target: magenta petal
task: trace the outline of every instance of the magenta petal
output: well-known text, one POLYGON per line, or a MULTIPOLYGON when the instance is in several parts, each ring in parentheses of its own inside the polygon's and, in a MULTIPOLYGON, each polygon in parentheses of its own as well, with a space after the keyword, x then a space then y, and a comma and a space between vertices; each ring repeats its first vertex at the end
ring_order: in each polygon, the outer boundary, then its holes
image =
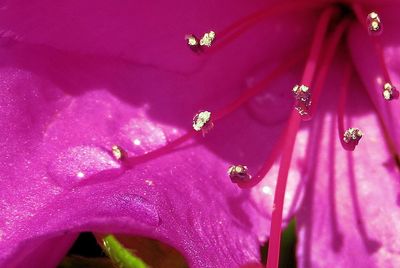
MULTIPOLYGON (((0 72, 1 82, 4 87, 1 94, 1 150, 5 161, 1 162, 0 266, 23 265, 29 261, 29 252, 35 255, 35 262, 47 256, 43 252, 54 237, 86 231, 109 232, 151 237, 169 244, 179 250, 187 259, 191 267, 235 267, 259 261, 259 241, 265 239, 269 225, 263 212, 263 203, 256 205, 257 194, 241 190, 230 183, 225 171, 232 162, 243 162, 255 171, 267 156, 282 130, 291 106, 284 89, 295 83, 298 70, 290 71, 288 75, 273 83, 272 87, 279 85, 283 89, 264 94, 219 123, 206 139, 198 139, 191 145, 174 153, 125 171, 109 152, 112 145, 119 144, 132 155, 139 155, 162 146, 190 129, 192 116, 200 109, 216 110, 235 98, 245 89, 264 77, 270 71, 262 69, 266 62, 272 67, 299 44, 295 39, 309 35, 305 28, 289 36, 280 30, 297 24, 297 20, 290 17, 273 21, 278 25, 271 30, 285 42, 272 44, 267 37, 271 32, 260 31, 272 22, 267 20, 250 31, 258 38, 242 38, 204 63, 185 46, 183 36, 189 31, 203 31, 215 26, 219 29, 248 13, 254 8, 229 5, 232 10, 224 9, 228 17, 223 23, 219 11, 209 23, 201 12, 206 29, 195 27, 169 12, 166 21, 174 23, 171 18, 180 19, 175 24, 188 29, 167 28, 165 32, 147 30, 146 38, 132 31, 141 29, 129 27, 137 18, 127 10, 128 23, 114 20, 106 27, 88 31, 83 26, 86 13, 95 14, 94 9, 100 4, 81 9, 82 3, 53 7, 51 2, 42 4, 49 10, 48 16, 43 16, 43 9, 34 5, 29 7, 13 1, 3 12, 3 30, 13 37, 1 43, 2 68, 0 72), (262 105, 266 100, 283 100, 286 107, 262 105), (24 12, 30 12, 31 23, 27 24, 19 19, 24 12), (169 40, 161 51, 157 42, 160 38, 169 40), (228 79, 223 79, 217 70, 226 70, 228 79), (266 50, 276 51, 273 55, 265 54, 266 50), (279 119, 264 115, 279 114, 279 119), (59 25, 67 21, 73 25, 59 25), (49 31, 49 25, 54 25, 53 31, 49 31), (243 52, 242 47, 252 47, 243 52), (123 25, 127 31, 119 31, 123 25)), ((125 6, 117 7, 112 3, 111 8, 100 8, 112 12, 116 9, 125 11, 125 6)), ((142 22, 153 23, 151 19, 141 17, 136 25, 142 22)), ((66 248, 52 255, 61 258, 66 248)), ((176 9, 177 14, 186 14, 176 9)))
MULTIPOLYGON (((153 3, 146 3, 138 1, 122 1, 117 4, 113 1, 108 0, 83 2, 76 0, 57 3, 47 0, 26 3, 22 1, 12 1, 5 3, 0 12, 0 30, 3 36, 32 44, 48 46, 64 51, 73 52, 83 55, 100 55, 123 60, 144 66, 177 71, 181 73, 190 74, 202 67, 205 58, 195 54, 186 46, 184 38, 186 34, 195 34, 200 36, 209 30, 220 31, 237 20, 245 16, 268 6, 268 1, 237 1, 233 4, 229 1, 213 1, 189 2, 173 1, 153 3)), ((268 38, 270 34, 283 35, 280 27, 270 27, 269 31, 259 31, 275 23, 268 21, 251 31, 258 38, 245 38, 233 45, 236 49, 231 51, 236 56, 238 50, 243 52, 243 47, 250 47, 245 54, 252 54, 251 58, 257 55, 261 58, 267 49, 278 51, 284 46, 289 46, 295 43, 295 38, 300 35, 301 30, 286 38, 288 42, 284 43, 271 43, 268 38)), ((227 64, 227 57, 218 57, 217 61, 224 62, 224 69, 235 69, 236 65, 227 64)), ((281 25, 288 22, 280 21, 281 25)))
POLYGON ((398 221, 400 217, 398 200, 400 189, 400 185, 397 179, 399 172, 393 157, 387 149, 383 132, 376 114, 370 112, 371 104, 361 87, 359 83, 352 83, 352 91, 347 108, 347 119, 366 133, 353 153, 342 148, 337 131, 337 118, 329 113, 325 114, 320 113, 316 120, 322 123, 316 128, 326 134, 319 137, 321 146, 317 147, 314 153, 319 160, 314 173, 308 180, 304 201, 297 215, 298 222, 299 244, 297 251, 300 267, 396 267, 400 265, 399 250, 400 240, 398 235, 400 231, 398 221))
MULTIPOLYGON (((37 243, 68 233, 72 235, 82 231, 114 232, 151 237, 167 243, 178 249, 193 267, 204 267, 204 263, 214 267, 241 265, 259 260, 259 240, 265 238, 268 223, 262 216, 262 207, 255 204, 251 194, 238 188, 230 183, 225 171, 233 159, 243 161, 255 168, 261 163, 259 157, 267 154, 282 129, 282 121, 272 130, 245 109, 222 121, 206 139, 197 139, 193 145, 169 155, 135 167, 131 170, 125 170, 112 157, 109 150, 113 144, 121 144, 131 155, 138 155, 161 146, 185 132, 181 129, 188 129, 193 112, 205 102, 216 108, 218 100, 189 98, 189 94, 181 99, 176 98, 177 94, 166 94, 164 88, 179 90, 179 75, 157 70, 136 69, 114 61, 85 58, 28 45, 12 44, 4 52, 4 65, 11 66, 2 70, 2 83, 6 86, 2 92, 2 141, 7 141, 1 148, 5 160, 1 164, 1 217, 0 264, 6 266, 14 260, 17 266, 29 261, 21 257, 25 251, 42 250, 37 243), (235 124, 239 120, 251 135, 251 143, 245 140, 235 124), (147 92, 148 82, 159 91, 157 96, 147 92), (121 81, 134 85, 136 90, 124 89, 120 86, 121 81), (161 80, 142 80, 145 75, 149 77, 157 75, 161 80), (185 109, 173 103, 188 103, 185 109), (132 77, 128 70, 143 74, 132 77), (118 66, 118 73, 111 71, 118 66), (53 72, 63 69, 65 73, 53 72)), ((60 254, 53 254, 61 258, 65 249, 60 249, 60 254)), ((233 89, 229 83, 223 87, 233 89)), ((192 84, 199 78, 193 78, 192 84)))
POLYGON ((18 250, 18 254, 15 254, 9 263, 7 263, 7 267, 40 267, 47 268, 56 267, 60 264, 60 260, 63 259, 73 244, 78 235, 76 234, 66 234, 55 237, 51 237, 37 238, 32 240, 24 241, 21 245, 18 250))
MULTIPOLYGON (((17 266, 30 261, 14 257, 26 251, 26 241, 34 248, 46 239, 68 233, 75 234, 81 231, 112 232, 151 237, 166 242, 179 250, 193 267, 204 267, 204 263, 220 266, 238 266, 258 259, 258 235, 266 224, 250 201, 249 194, 228 183, 225 172, 227 163, 202 146, 190 147, 124 172, 107 151, 111 142, 126 139, 124 132, 119 136, 118 131, 130 127, 137 117, 139 122, 145 117, 106 92, 96 91, 72 98, 64 96, 68 106, 62 105, 52 111, 52 121, 44 123, 46 129, 41 129, 40 110, 51 108, 52 102, 35 95, 29 95, 29 99, 39 111, 32 114, 32 121, 40 124, 27 135, 23 132, 13 133, 15 139, 18 134, 32 145, 32 158, 24 159, 30 155, 29 147, 24 147, 22 143, 17 145, 9 144, 13 148, 20 149, 21 156, 10 153, 17 160, 2 164, 13 165, 13 169, 2 168, 2 202, 6 209, 1 209, 1 265, 6 266, 15 261, 17 266), (104 120, 119 115, 118 120, 104 120), (5 171, 14 171, 15 178, 5 171), (95 108, 97 114, 89 114, 95 108), (40 139, 34 135, 42 135, 40 139)), ((130 138, 139 138, 146 146, 151 138, 153 146, 164 145, 167 137, 174 137, 174 129, 151 123, 153 131, 164 135, 152 136, 142 135, 141 131, 146 131, 146 124, 141 123, 145 128, 131 128, 130 138)), ((16 109, 28 107, 25 98, 12 93, 12 84, 7 100, 13 99, 16 103, 1 107, 10 112, 10 116, 21 118, 28 117, 28 113, 17 114, 16 109)), ((34 85, 34 80, 29 79, 30 86, 34 85)), ((38 253, 35 257, 46 256, 38 253)), ((22 79, 17 85, 24 84, 22 79)))

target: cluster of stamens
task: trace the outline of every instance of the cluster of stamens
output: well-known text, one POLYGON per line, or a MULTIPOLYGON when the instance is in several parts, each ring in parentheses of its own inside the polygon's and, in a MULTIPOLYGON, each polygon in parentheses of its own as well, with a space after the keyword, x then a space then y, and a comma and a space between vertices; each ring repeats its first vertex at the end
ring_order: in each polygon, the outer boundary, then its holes
POLYGON ((198 39, 195 35, 191 34, 186 35, 185 38, 186 41, 190 48, 196 51, 200 50, 202 46, 203 47, 210 47, 214 41, 216 35, 214 31, 210 31, 210 32, 204 34, 202 38, 200 39, 198 39))
POLYGON ((311 106, 311 95, 309 91, 309 87, 308 87, 304 85, 295 85, 293 88, 293 93, 295 97, 295 108, 299 113, 301 115, 307 115, 309 111, 309 107, 311 106))

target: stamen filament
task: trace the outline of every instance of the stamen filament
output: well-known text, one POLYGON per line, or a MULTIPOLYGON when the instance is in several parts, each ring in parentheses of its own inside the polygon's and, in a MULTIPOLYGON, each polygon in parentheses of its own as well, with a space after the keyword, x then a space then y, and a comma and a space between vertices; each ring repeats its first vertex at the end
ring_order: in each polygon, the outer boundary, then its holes
POLYGON ((341 83, 339 96, 338 107, 338 130, 339 138, 341 142, 343 148, 347 150, 349 149, 347 144, 343 141, 343 137, 345 132, 344 123, 344 114, 346 103, 348 91, 349 84, 353 70, 351 64, 347 62, 345 66, 344 71, 343 78, 341 83))
POLYGON ((289 123, 289 127, 285 138, 286 142, 283 151, 279 169, 277 182, 275 190, 273 206, 268 251, 267 264, 266 268, 277 268, 279 264, 280 245, 281 229, 283 213, 283 206, 287 182, 287 179, 291 161, 295 140, 301 121, 300 116, 297 111, 293 111, 290 118, 289 123))
POLYGON ((301 61, 306 54, 300 53, 295 56, 291 56, 287 59, 275 69, 267 76, 263 79, 253 86, 247 89, 236 99, 230 103, 220 110, 216 112, 214 117, 214 121, 219 120, 230 114, 239 108, 245 103, 265 89, 267 85, 277 78, 285 73, 291 68, 301 61))
POLYGON ((159 157, 168 153, 172 152, 173 149, 187 141, 191 138, 197 134, 197 132, 193 130, 190 130, 189 132, 171 142, 164 146, 147 153, 137 156, 127 158, 126 162, 125 162, 128 167, 133 167, 133 166, 159 157))
MULTIPOLYGON (((295 140, 300 124, 301 119, 299 114, 293 110, 289 123, 288 133, 286 133, 285 144, 279 169, 277 183, 275 191, 274 198, 270 234, 267 262, 267 268, 277 268, 279 264, 280 244, 281 230, 283 211, 283 207, 287 181, 295 140)), ((345 29, 349 22, 344 20, 336 29, 332 36, 328 41, 328 50, 324 59, 321 65, 325 67, 320 70, 316 83, 315 90, 318 94, 314 98, 319 98, 320 94, 319 92, 322 88, 327 76, 328 68, 331 64, 334 54, 345 29)), ((305 70, 302 81, 311 83, 312 76, 310 76, 305 70), (310 77, 310 81, 305 80, 310 77)), ((317 29, 323 30, 326 32, 327 28, 318 27, 317 29)), ((313 44, 317 47, 317 39, 313 44)), ((305 66, 314 66, 308 64, 305 66)), ((321 16, 325 16, 324 12, 321 16)), ((319 36, 316 32, 315 36, 319 36)))
POLYGON ((285 135, 281 135, 281 136, 274 146, 266 161, 263 164, 261 168, 254 177, 251 178, 251 180, 243 182, 238 182, 237 184, 239 187, 244 189, 253 187, 263 180, 280 154, 284 143, 285 139, 284 140, 285 135))

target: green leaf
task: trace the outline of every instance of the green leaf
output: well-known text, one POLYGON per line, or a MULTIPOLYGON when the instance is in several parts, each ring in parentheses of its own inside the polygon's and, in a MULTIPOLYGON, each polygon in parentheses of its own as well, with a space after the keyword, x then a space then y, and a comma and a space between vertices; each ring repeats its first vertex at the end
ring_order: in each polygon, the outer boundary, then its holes
POLYGON ((115 265, 119 268, 149 268, 147 264, 145 263, 126 248, 112 235, 107 235, 102 238, 105 253, 108 255, 115 265))

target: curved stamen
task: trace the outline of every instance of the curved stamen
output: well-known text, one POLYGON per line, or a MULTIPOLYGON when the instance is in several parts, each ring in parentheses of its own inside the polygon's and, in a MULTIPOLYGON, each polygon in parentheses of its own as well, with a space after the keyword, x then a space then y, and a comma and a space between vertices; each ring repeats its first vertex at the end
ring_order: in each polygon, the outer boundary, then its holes
MULTIPOLYGON (((247 89, 236 99, 227 105, 219 111, 213 113, 213 123, 224 118, 239 108, 253 97, 261 92, 270 83, 278 77, 286 72, 300 61, 304 55, 299 54, 295 57, 291 57, 283 62, 264 79, 259 82, 254 86, 247 89)), ((164 146, 142 155, 131 157, 125 157, 124 160, 127 167, 131 167, 138 164, 154 159, 171 152, 176 148, 187 141, 195 136, 198 132, 193 129, 192 130, 180 137, 164 146)))
MULTIPOLYGON (((275 191, 271 223, 270 236, 267 261, 267 268, 277 268, 279 263, 279 257, 280 243, 283 208, 287 179, 289 170, 294 147, 295 138, 300 125, 301 118, 297 112, 293 112, 289 122, 290 126, 286 135, 286 141, 282 156, 281 163, 279 169, 277 183, 275 191)), ((331 64, 333 59, 333 56, 344 32, 349 22, 346 20, 341 23, 335 30, 332 36, 328 41, 327 52, 321 66, 322 66, 315 84, 317 95, 313 97, 318 101, 322 87, 326 79, 328 68, 331 64)))
POLYGON ((352 151, 354 150, 362 136, 362 132, 356 128, 350 128, 345 131, 344 124, 344 115, 347 97, 349 85, 353 71, 353 67, 350 63, 346 63, 344 70, 343 78, 341 83, 339 96, 338 107, 338 129, 339 137, 342 146, 345 150, 352 151))
MULTIPOLYGON (((307 84, 311 84, 316 68, 316 63, 322 47, 323 40, 329 24, 330 20, 336 11, 338 9, 332 7, 325 10, 320 17, 318 21, 316 31, 315 31, 310 51, 305 68, 303 73, 302 82, 306 82, 307 84)), ((259 183, 267 174, 279 155, 281 151, 282 145, 287 142, 287 134, 291 126, 290 121, 284 133, 287 133, 280 137, 269 156, 263 164, 261 168, 254 177, 249 180, 237 183, 239 187, 244 188, 248 188, 253 187, 259 183)))
POLYGON ((127 158, 125 162, 127 166, 132 167, 138 164, 152 160, 162 156, 171 152, 177 147, 190 139, 195 136, 197 132, 194 130, 192 130, 187 133, 164 146, 154 150, 148 153, 141 155, 127 158))
POLYGON ((338 9, 334 7, 330 7, 323 12, 319 21, 318 22, 315 34, 311 48, 309 57, 306 64, 301 81, 301 87, 307 87, 307 98, 301 97, 299 102, 296 96, 296 109, 301 115, 303 120, 307 120, 311 119, 309 112, 309 107, 311 104, 311 98, 310 93, 308 89, 312 86, 312 81, 315 74, 318 59, 320 56, 323 42, 327 29, 330 20, 334 14, 338 9))

